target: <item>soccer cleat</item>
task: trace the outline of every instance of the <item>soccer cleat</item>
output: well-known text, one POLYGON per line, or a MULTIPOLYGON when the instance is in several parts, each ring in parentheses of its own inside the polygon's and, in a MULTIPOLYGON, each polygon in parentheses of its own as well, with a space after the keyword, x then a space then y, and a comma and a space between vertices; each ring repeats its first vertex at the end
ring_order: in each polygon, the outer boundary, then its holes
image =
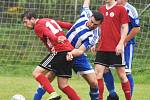
POLYGON ((108 97, 107 95, 107 100, 119 100, 119 96, 116 94, 117 95, 113 97, 109 95, 108 97))
POLYGON ((53 98, 47 99, 50 100, 61 100, 61 96, 58 96, 53 98))
POLYGON ((55 92, 54 92, 52 93, 51 94, 51 95, 49 99, 47 100, 61 100, 61 96, 59 95, 55 92))

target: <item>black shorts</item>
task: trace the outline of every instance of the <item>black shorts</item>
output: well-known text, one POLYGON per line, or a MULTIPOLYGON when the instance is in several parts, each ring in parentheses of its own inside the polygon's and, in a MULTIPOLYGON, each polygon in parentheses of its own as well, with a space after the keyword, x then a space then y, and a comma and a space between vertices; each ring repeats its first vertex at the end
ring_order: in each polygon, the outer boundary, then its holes
POLYGON ((50 53, 46 58, 45 56, 44 60, 38 65, 45 69, 50 70, 48 71, 52 71, 57 75, 55 76, 62 77, 71 78, 72 74, 72 68, 73 64, 72 61, 67 61, 66 59, 67 51, 64 52, 52 53, 50 53))
POLYGON ((116 53, 114 52, 108 52, 98 51, 96 54, 96 58, 94 64, 98 64, 108 67, 121 67, 125 66, 125 64, 122 60, 122 56, 120 55, 116 55, 116 53))

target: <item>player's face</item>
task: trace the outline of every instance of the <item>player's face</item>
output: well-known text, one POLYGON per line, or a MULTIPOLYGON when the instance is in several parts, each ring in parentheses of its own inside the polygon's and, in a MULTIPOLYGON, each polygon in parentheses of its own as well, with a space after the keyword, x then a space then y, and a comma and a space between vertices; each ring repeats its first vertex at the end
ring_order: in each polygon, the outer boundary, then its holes
POLYGON ((25 17, 23 19, 23 23, 24 27, 28 28, 29 29, 33 29, 34 25, 31 18, 31 20, 30 20, 25 17))
POLYGON ((126 1, 124 0, 117 0, 117 3, 121 5, 124 5, 122 4, 126 1))
POLYGON ((91 30, 95 29, 100 25, 101 21, 96 21, 94 17, 92 16, 89 22, 88 21, 88 26, 91 30))

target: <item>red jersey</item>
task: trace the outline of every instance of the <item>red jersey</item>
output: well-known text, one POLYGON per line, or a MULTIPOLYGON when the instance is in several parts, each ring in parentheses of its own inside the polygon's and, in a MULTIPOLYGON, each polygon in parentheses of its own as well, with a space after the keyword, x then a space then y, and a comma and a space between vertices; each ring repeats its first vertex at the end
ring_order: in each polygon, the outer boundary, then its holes
POLYGON ((49 50, 51 50, 51 49, 53 46, 56 52, 69 51, 73 49, 73 47, 68 40, 66 40, 62 43, 58 43, 57 40, 58 40, 58 36, 65 36, 64 32, 63 32, 61 27, 58 25, 56 21, 51 19, 45 18, 41 19, 37 19, 36 24, 35 22, 34 30, 37 36, 39 37, 49 50))
POLYGON ((101 26, 101 37, 100 37, 98 46, 97 51, 115 52, 115 49, 119 42, 121 38, 121 25, 124 24, 128 23, 129 19, 128 20, 128 15, 124 7, 116 4, 111 7, 112 8, 107 9, 106 6, 107 5, 99 7, 98 11, 102 13, 103 13, 104 17, 104 20, 101 26))

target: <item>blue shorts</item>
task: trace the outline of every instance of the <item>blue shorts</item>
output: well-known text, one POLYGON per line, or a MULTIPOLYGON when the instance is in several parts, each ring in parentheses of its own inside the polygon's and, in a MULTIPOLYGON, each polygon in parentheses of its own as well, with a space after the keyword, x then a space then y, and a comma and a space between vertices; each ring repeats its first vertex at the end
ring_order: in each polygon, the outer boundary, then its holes
POLYGON ((75 57, 73 61, 74 67, 73 66, 74 71, 82 75, 83 74, 94 73, 94 70, 91 64, 90 63, 90 62, 85 54, 80 55, 82 56, 76 57, 75 57))
POLYGON ((125 66, 126 64, 125 68, 125 71, 131 73, 132 68, 132 64, 134 52, 134 44, 127 44, 125 48, 124 55, 125 59, 124 57, 125 61, 125 66))

